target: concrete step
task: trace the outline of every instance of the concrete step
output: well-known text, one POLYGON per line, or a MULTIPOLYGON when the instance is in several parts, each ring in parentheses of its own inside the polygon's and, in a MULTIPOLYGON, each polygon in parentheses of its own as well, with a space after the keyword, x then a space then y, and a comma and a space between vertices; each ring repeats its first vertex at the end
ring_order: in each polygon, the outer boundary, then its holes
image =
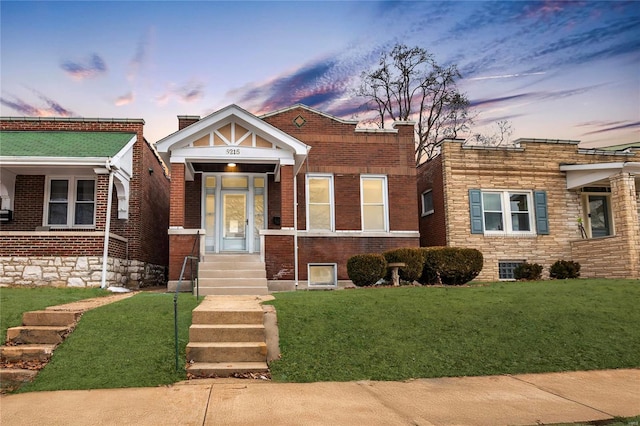
POLYGON ((235 263, 239 262, 256 263, 261 263, 260 254, 208 254, 203 257, 203 263, 235 263))
POLYGON ((253 342, 265 340, 265 329, 264 325, 258 324, 191 324, 189 331, 189 342, 253 342))
POLYGON ((199 310, 197 307, 192 313, 192 324, 263 324, 264 313, 262 309, 258 310, 239 310, 235 311, 213 310, 199 310))
POLYGON ((79 311, 64 311, 43 310, 39 311, 32 311, 23 313, 22 322, 23 326, 73 326, 78 320, 83 312, 79 311))
POLYGON ((25 383, 33 381, 38 372, 37 370, 20 369, 8 368, 2 368, 0 371, 0 388, 4 391, 11 391, 16 389, 25 383))
POLYGON ((207 287, 267 287, 267 282, 266 278, 199 278, 198 281, 200 288, 207 287))
POLYGON ((71 327, 59 326, 20 326, 7 329, 7 343, 18 344, 60 344, 71 330, 71 327))
POLYGON ((247 262, 239 261, 237 262, 200 262, 198 267, 199 271, 210 270, 265 270, 265 264, 261 262, 247 262))
POLYGON ((31 361, 46 362, 50 359, 53 352, 56 346, 55 344, 24 344, 26 345, 8 346, 0 346, 0 360, 3 362, 31 361))
POLYGON ((256 295, 254 296, 268 295, 269 293, 268 287, 242 287, 236 286, 234 287, 200 287, 198 291, 200 296, 215 295, 256 295))
POLYGON ((199 279, 206 279, 210 278, 215 279, 229 278, 261 279, 266 279, 266 268, 248 269, 204 269, 200 268, 198 272, 199 279))
POLYGON ((266 362, 240 362, 218 363, 211 363, 195 362, 187 366, 187 373, 199 378, 218 377, 229 377, 235 374, 258 373, 266 373, 269 371, 266 362))
POLYGON ((266 362, 267 348, 265 342, 188 342, 186 349, 186 356, 189 363, 193 361, 198 362, 211 362, 215 363, 222 362, 266 362))

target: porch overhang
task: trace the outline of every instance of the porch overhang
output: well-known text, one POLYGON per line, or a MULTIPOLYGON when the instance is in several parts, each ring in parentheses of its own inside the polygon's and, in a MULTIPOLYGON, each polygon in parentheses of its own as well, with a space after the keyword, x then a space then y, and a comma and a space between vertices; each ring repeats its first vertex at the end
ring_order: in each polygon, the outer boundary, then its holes
POLYGON ((608 183, 608 178, 620 172, 626 172, 636 176, 640 176, 640 162, 614 162, 610 163, 601 163, 573 165, 560 165, 560 171, 566 172, 567 189, 573 189, 591 185, 595 185, 601 183, 608 183))

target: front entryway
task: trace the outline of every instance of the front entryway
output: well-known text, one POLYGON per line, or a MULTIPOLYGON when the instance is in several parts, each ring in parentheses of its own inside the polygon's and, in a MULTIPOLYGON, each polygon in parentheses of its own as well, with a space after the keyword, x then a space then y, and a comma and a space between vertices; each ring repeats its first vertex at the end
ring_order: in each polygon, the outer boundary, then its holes
POLYGON ((266 188, 267 176, 263 174, 250 174, 223 173, 205 175, 203 179, 203 227, 206 233, 205 240, 205 248, 207 253, 260 253, 259 231, 265 227, 266 203, 266 188))

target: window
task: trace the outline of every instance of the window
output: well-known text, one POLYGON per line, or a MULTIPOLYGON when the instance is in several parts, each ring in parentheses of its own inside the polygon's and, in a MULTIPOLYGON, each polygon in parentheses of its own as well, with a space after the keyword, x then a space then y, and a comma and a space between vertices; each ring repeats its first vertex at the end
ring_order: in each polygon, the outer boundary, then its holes
POLYGON ((307 192, 306 196, 307 200, 307 230, 317 230, 334 231, 334 208, 333 185, 333 175, 307 175, 306 188, 307 192))
POLYGON ((601 193, 585 194, 584 198, 586 210, 585 212, 588 236, 592 238, 604 237, 613 235, 613 228, 612 215, 610 209, 610 194, 599 192, 601 193))
POLYGON ((361 176, 362 223, 362 231, 382 231, 386 232, 388 228, 387 186, 386 176, 361 176))
POLYGON ((308 283, 310 287, 315 286, 336 286, 337 284, 336 264, 308 264, 308 283))
POLYGON ((521 260, 517 261, 499 261, 499 280, 515 280, 515 276, 514 272, 517 266, 525 262, 521 260))
POLYGON ((430 189, 422 193, 422 216, 426 216, 434 213, 433 197, 432 190, 430 189))
POLYGON ((528 235, 529 234, 548 234, 548 226, 546 192, 542 191, 493 191, 469 190, 469 196, 471 219, 471 233, 528 235))
POLYGON ((57 227, 92 227, 95 223, 95 192, 96 184, 94 179, 68 178, 50 178, 48 181, 45 208, 45 225, 57 227))

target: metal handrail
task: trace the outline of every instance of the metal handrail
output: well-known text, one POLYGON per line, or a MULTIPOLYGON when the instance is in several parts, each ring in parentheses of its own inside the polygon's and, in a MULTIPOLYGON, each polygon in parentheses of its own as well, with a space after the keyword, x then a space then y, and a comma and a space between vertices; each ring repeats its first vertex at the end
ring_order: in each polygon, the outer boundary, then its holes
POLYGON ((179 369, 179 354, 178 331, 178 310, 177 303, 179 290, 182 282, 186 266, 187 260, 191 260, 190 267, 190 274, 192 287, 193 289, 194 276, 193 260, 199 261, 199 256, 194 256, 196 245, 199 239, 199 231, 197 231, 192 250, 190 255, 184 257, 182 268, 176 288, 174 296, 174 330, 175 352, 175 367, 177 372, 179 369))

